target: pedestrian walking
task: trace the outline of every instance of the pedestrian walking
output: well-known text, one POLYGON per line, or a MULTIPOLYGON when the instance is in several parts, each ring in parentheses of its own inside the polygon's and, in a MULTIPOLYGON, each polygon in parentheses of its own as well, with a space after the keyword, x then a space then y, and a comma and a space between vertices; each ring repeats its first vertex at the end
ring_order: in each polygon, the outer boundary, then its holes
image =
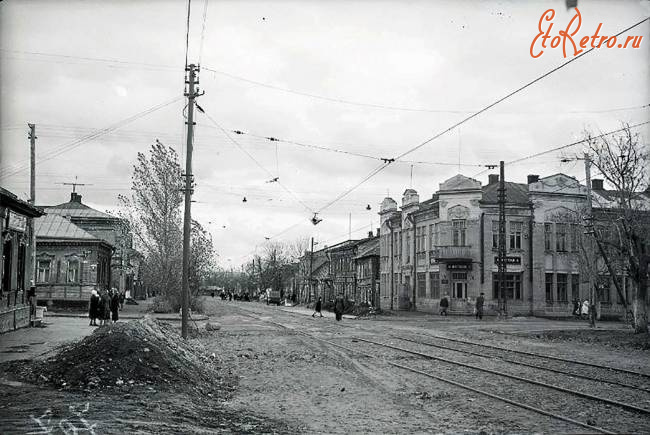
POLYGON ((94 288, 91 293, 89 305, 89 315, 90 321, 89 326, 97 326, 96 320, 98 316, 99 308, 100 297, 94 288))
POLYGON ((448 310, 449 305, 449 301, 447 295, 445 294, 441 300, 440 303, 440 315, 443 316, 441 315, 447 316, 448 314, 447 310, 448 310))
POLYGON ((312 317, 316 317, 315 316, 317 312, 320 316, 321 317, 323 317, 322 312, 322 299, 323 298, 319 297, 317 302, 315 306, 315 310, 313 314, 312 313, 312 317))
POLYGON ((110 309, 112 321, 114 323, 118 321, 119 315, 118 317, 118 312, 120 305, 120 295, 116 292, 112 292, 112 293, 110 301, 110 309))
POLYGON ((484 294, 482 291, 476 301, 476 318, 478 319, 482 319, 483 314, 484 298, 484 294))
POLYGON ((342 296, 338 296, 336 299, 334 307, 336 319, 337 321, 341 321, 344 309, 344 301, 342 296))
POLYGON ((119 309, 122 310, 125 301, 126 295, 125 297, 125 292, 121 292, 120 294, 119 292, 119 309))

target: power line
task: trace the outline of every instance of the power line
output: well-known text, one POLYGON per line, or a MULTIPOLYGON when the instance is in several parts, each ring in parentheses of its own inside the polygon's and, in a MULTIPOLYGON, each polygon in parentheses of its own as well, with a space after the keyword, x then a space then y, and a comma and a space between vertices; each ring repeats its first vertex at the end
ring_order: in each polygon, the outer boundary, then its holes
MULTIPOLYGON (((596 48, 591 48, 536 78, 504 96, 473 114, 454 124, 450 127, 438 133, 432 137, 426 140, 397 156, 392 160, 396 161, 411 153, 465 123, 520 92, 584 56, 596 48)), ((364 183, 387 167, 390 163, 386 163, 370 173, 356 185, 349 189, 327 204, 324 208, 329 207, 339 199, 345 196, 357 187, 364 183)), ((617 34, 607 39, 615 38, 647 21, 650 18, 646 18, 623 30, 617 34)))
MULTIPOLYGON (((376 175, 392 163, 411 153, 457 127, 461 125, 518 93, 557 71, 596 49, 592 48, 588 50, 554 68, 506 95, 475 113, 467 117, 448 128, 392 159, 388 159, 385 163, 376 168, 363 178, 360 182, 348 189, 318 210, 318 213, 334 204, 335 202, 344 197, 376 175)), ((647 21, 650 18, 646 18, 623 30, 617 34, 607 39, 615 38, 647 21)), ((221 74, 223 72, 206 68, 206 70, 212 71, 221 74)), ((255 84, 266 85, 257 82, 249 81, 255 84)))
MULTIPOLYGON (((415 151, 448 132, 483 113, 507 99, 524 90, 541 80, 581 58, 596 49, 596 47, 594 47, 574 57, 545 73, 495 101, 482 109, 458 122, 446 129, 394 158, 397 160, 415 151)), ((615 38, 647 21, 650 18, 646 18, 623 30, 617 34, 609 38, 605 43, 610 39, 615 38)))
MULTIPOLYGON (((277 177, 265 167, 251 154, 233 138, 231 136, 225 129, 210 116, 207 112, 203 111, 204 115, 220 130, 222 131, 225 136, 243 152, 259 167, 268 174, 274 179, 279 177, 277 177)), ((306 204, 294 193, 280 181, 277 179, 276 182, 288 193, 300 204, 308 211, 311 213, 314 213, 313 209, 306 204)))
POLYGON ((203 49, 204 41, 206 26, 207 13, 208 5, 208 0, 204 0, 204 6, 202 22, 202 28, 201 35, 199 52, 198 63, 199 67, 201 64, 202 55, 203 49))
MULTIPOLYGON (((229 78, 258 86, 283 92, 330 102, 356 106, 407 112, 441 113, 462 114, 472 114, 476 112, 475 110, 433 109, 425 108, 413 108, 380 104, 362 102, 349 100, 337 97, 329 97, 312 93, 300 91, 275 85, 257 81, 219 70, 207 67, 203 67, 204 70, 219 74, 229 78)), ((642 109, 643 108, 650 107, 650 103, 645 105, 619 108, 610 109, 588 110, 575 110, 563 112, 554 111, 549 113, 555 114, 560 113, 603 113, 619 111, 642 109)), ((506 114, 520 114, 541 113, 539 112, 519 111, 514 111, 498 112, 506 114)))
MULTIPOLYGON (((160 109, 179 101, 183 97, 177 97, 147 109, 132 116, 116 123, 110 126, 87 135, 81 138, 58 146, 48 152, 42 154, 38 161, 40 163, 54 158, 81 145, 86 142, 97 138, 132 122, 160 109)), ((7 167, 0 171, 0 178, 5 178, 9 176, 15 175, 29 168, 29 164, 18 165, 13 168, 7 167)))
MULTIPOLYGON (((547 154, 578 145, 588 141, 588 139, 584 139, 556 147, 540 152, 513 160, 506 162, 506 165, 510 165, 518 163, 527 160, 542 156, 547 154)), ((618 129, 607 132, 594 137, 594 139, 600 138, 623 131, 628 127, 624 127, 619 129, 618 129)), ((629 126, 629 128, 636 128, 645 125, 650 124, 650 121, 647 121, 635 124, 629 126)), ((474 175, 475 177, 484 173, 489 170, 483 170, 474 175)))

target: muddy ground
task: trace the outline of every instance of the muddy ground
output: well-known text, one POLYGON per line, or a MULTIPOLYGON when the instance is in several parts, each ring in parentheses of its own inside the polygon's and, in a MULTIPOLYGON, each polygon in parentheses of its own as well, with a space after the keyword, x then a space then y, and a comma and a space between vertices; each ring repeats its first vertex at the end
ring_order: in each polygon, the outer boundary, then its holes
MULTIPOLYGON (((307 310, 299 308, 270 307, 258 303, 228 302, 210 299, 207 305, 212 323, 218 322, 220 330, 205 332, 205 322, 196 323, 201 332, 196 337, 209 353, 216 353, 222 374, 230 381, 223 383, 224 395, 208 397, 180 387, 178 391, 157 389, 155 385, 118 391, 103 389, 86 392, 26 384, 8 372, 0 373, 0 433, 74 433, 73 427, 79 433, 123 433, 499 433, 585 433, 584 429, 431 379, 387 365, 381 358, 369 358, 326 344, 313 336, 354 347, 353 336, 381 340, 392 334, 446 335, 559 356, 577 358, 650 373, 649 352, 620 324, 601 324, 596 339, 579 322, 552 322, 535 319, 522 319, 500 322, 488 319, 482 322, 467 318, 439 318, 435 316, 391 316, 336 322, 330 312, 323 318, 312 318, 307 310), (282 323, 290 329, 270 323, 266 320, 282 323)), ((631 426, 618 428, 620 433, 639 432, 631 426)), ((403 364, 416 362, 414 358, 402 357, 403 364)))

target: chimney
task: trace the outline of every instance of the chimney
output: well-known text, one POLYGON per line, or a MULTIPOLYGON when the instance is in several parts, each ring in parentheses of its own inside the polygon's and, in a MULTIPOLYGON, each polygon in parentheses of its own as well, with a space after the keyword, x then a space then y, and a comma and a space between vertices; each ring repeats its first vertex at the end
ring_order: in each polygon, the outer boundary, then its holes
POLYGON ((379 237, 380 235, 380 228, 377 228, 376 231, 376 236, 379 237))
POLYGON ((82 203, 81 202, 81 198, 83 197, 75 192, 72 192, 71 195, 70 202, 82 203))
POLYGON ((368 238, 373 238, 374 235, 372 231, 369 231, 368 234, 368 238))
POLYGON ((535 183, 539 181, 539 175, 535 175, 529 174, 527 177, 527 184, 530 184, 535 183))
POLYGON ((488 177, 488 185, 490 185, 498 183, 499 179, 499 175, 497 174, 489 174, 488 177))
POLYGON ((603 179, 592 179, 591 182, 592 190, 604 190, 603 185, 603 179))

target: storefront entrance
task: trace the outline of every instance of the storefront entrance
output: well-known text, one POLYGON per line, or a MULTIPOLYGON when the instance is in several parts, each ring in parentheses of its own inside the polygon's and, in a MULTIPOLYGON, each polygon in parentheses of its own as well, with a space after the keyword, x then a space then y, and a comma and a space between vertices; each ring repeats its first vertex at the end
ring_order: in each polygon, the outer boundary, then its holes
POLYGON ((456 299, 463 299, 467 298, 467 272, 452 272, 452 297, 456 299))

